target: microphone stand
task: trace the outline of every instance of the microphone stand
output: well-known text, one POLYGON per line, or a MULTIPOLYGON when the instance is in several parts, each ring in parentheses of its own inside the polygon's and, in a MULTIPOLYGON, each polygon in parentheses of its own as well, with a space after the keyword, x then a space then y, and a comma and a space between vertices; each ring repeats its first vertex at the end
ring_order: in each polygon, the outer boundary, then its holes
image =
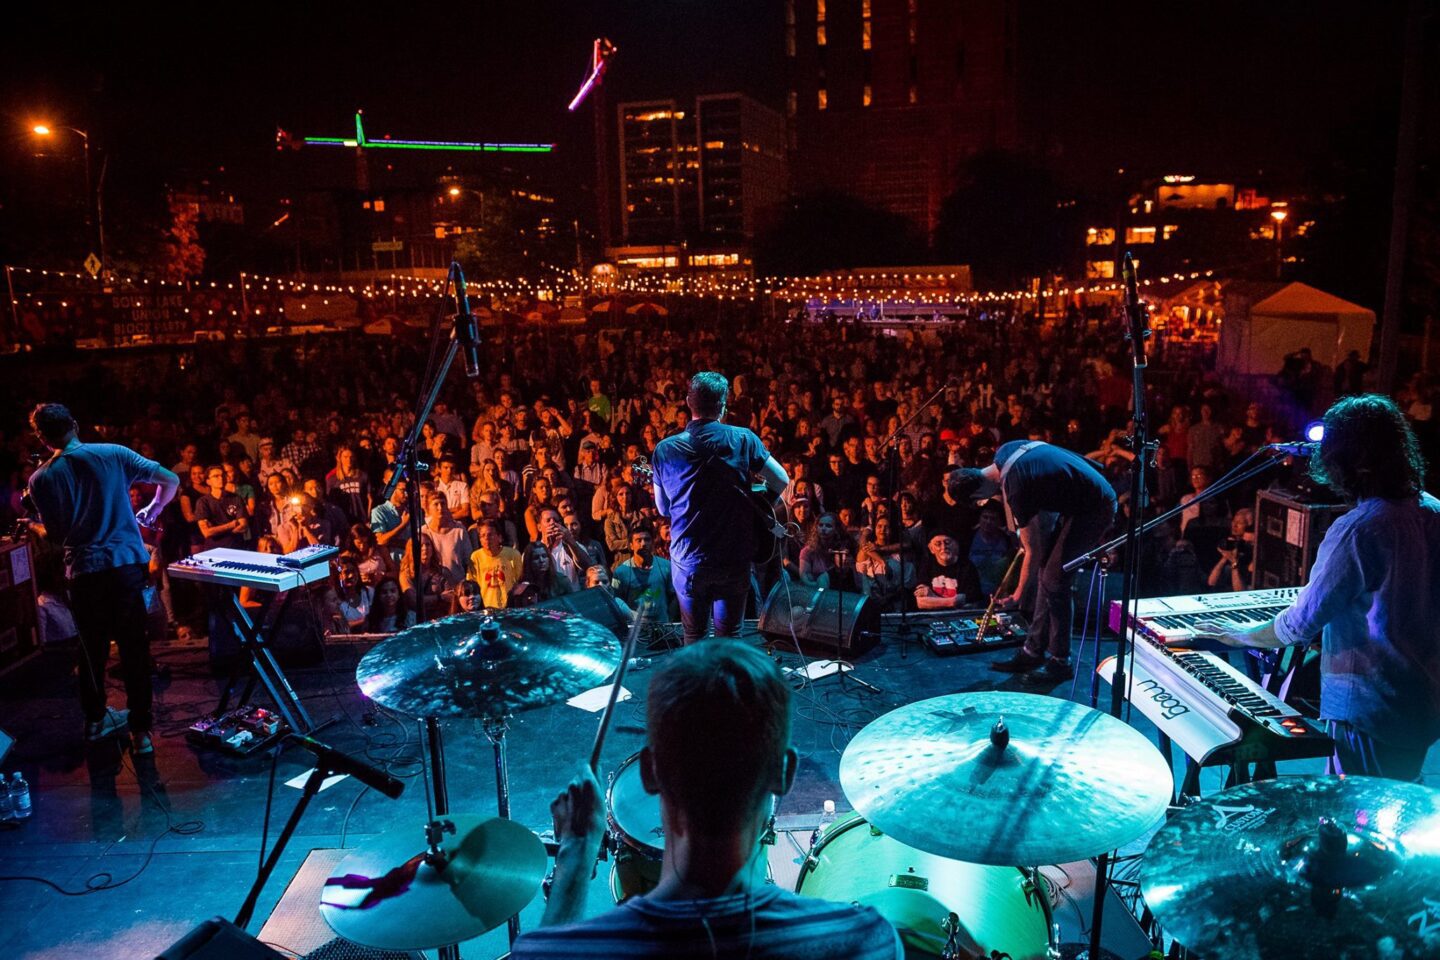
MULTIPOLYGON (((1145 340, 1151 335, 1148 308, 1139 298, 1135 266, 1131 252, 1127 250, 1123 258, 1123 274, 1127 331, 1132 357, 1132 420, 1134 428, 1130 440, 1135 457, 1131 464, 1129 512, 1122 580, 1121 599, 1123 616, 1109 713, 1120 719, 1125 687, 1125 668, 1128 654, 1133 656, 1133 633, 1122 627, 1127 621, 1138 591, 1141 520, 1146 501, 1145 471, 1153 452, 1147 429, 1148 423, 1144 375, 1148 363, 1145 340)), ((1101 957, 1101 931, 1104 906, 1109 884, 1108 872, 1111 860, 1107 851, 1097 858, 1089 957, 1101 957)))
POLYGON ((901 530, 899 545, 899 623, 898 630, 902 659, 908 659, 908 646, 913 630, 908 613, 910 598, 906 596, 905 575, 908 535, 899 504, 899 473, 898 440, 913 422, 952 385, 949 378, 880 444, 880 448, 886 454, 890 496, 895 504, 895 519, 901 530))
MULTIPOLYGON (((463 334, 460 325, 470 322, 459 302, 457 276, 461 276, 458 262, 452 262, 442 297, 454 286, 457 291, 454 323, 443 359, 429 370, 433 378, 422 390, 415 411, 414 422, 402 445, 395 468, 381 495, 381 501, 388 501, 400 481, 407 482, 407 498, 410 528, 408 549, 412 550, 419 601, 415 615, 417 625, 425 620, 424 599, 424 573, 420 558, 419 541, 422 529, 420 491, 421 470, 418 451, 424 423, 428 420, 457 354, 463 334)), ((424 719, 432 778, 430 790, 433 801, 433 819, 427 829, 427 833, 449 812, 448 793, 443 757, 443 742, 439 722, 434 716, 424 719)), ((439 960, 459 960, 458 945, 439 947, 439 960)), ((511 943, 519 932, 517 918, 511 917, 509 928, 511 943)), ((432 336, 438 333, 439 315, 432 336)))

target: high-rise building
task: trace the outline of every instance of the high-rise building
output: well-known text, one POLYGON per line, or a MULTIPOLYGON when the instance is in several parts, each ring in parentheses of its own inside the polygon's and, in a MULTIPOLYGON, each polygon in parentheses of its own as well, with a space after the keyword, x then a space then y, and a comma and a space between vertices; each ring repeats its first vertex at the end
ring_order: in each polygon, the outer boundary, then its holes
POLYGON ((784 44, 788 69, 787 115, 791 128, 790 152, 796 193, 833 188, 908 218, 929 235, 937 225, 941 204, 953 188, 958 165, 981 150, 1018 146, 1017 37, 1017 0, 785 0, 784 44))
POLYGON ((620 148, 621 234, 626 247, 686 248, 704 250, 747 247, 786 197, 785 119, 777 112, 741 93, 700 95, 688 110, 672 99, 621 103, 617 108, 620 148))

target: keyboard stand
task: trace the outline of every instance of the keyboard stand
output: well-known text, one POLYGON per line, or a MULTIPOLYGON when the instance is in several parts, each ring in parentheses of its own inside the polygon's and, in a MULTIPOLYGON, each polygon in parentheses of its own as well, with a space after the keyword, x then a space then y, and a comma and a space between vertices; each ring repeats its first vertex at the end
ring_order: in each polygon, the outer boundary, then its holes
MULTIPOLYGON (((242 648, 250 657, 253 673, 248 677, 237 706, 248 705, 257 681, 263 684, 281 716, 293 732, 308 735, 334 722, 332 718, 318 725, 314 723, 297 696, 268 645, 277 624, 289 606, 293 591, 283 591, 268 606, 260 624, 256 624, 239 600, 239 588, 228 588, 230 619, 240 634, 242 648)), ((228 710, 230 697, 237 676, 233 673, 227 682, 213 715, 218 718, 228 710)))

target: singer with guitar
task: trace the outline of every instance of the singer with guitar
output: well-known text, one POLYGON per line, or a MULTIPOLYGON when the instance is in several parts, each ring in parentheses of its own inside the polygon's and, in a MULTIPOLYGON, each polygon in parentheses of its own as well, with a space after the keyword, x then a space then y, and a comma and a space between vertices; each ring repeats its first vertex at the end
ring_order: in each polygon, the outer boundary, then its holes
POLYGON ((758 550, 774 547, 759 540, 756 520, 764 511, 751 501, 750 480, 756 475, 777 501, 790 478, 752 430, 724 424, 729 383, 721 373, 704 370, 691 379, 686 400, 693 418, 683 431, 659 442, 653 456, 654 497, 660 514, 670 520, 672 578, 679 605, 686 644, 704 637, 713 617, 716 636, 733 636, 739 629, 751 583, 751 566, 758 550))

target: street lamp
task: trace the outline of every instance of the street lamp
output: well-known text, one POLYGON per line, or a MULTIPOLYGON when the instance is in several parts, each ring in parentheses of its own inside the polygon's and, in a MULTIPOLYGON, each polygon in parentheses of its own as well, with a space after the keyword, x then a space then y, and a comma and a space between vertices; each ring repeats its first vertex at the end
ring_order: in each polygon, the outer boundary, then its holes
POLYGON ((1277 281, 1282 278, 1283 260, 1283 224, 1289 215, 1284 202, 1276 202, 1270 211, 1270 215, 1274 222, 1274 229, 1276 244, 1276 277, 1277 281))
MULTIPOLYGON (((90 144, 88 133, 73 126, 63 126, 59 129, 68 130, 81 138, 83 146, 86 200, 85 209, 85 222, 87 229, 94 225, 98 227, 99 258, 103 272, 106 260, 105 238, 103 216, 103 187, 104 165, 101 171, 101 185, 92 191, 90 144), (92 199, 94 204, 94 218, 92 221, 91 208, 92 199)), ((37 123, 31 126, 31 132, 38 137, 49 137, 54 135, 56 129, 45 123, 37 123)))

